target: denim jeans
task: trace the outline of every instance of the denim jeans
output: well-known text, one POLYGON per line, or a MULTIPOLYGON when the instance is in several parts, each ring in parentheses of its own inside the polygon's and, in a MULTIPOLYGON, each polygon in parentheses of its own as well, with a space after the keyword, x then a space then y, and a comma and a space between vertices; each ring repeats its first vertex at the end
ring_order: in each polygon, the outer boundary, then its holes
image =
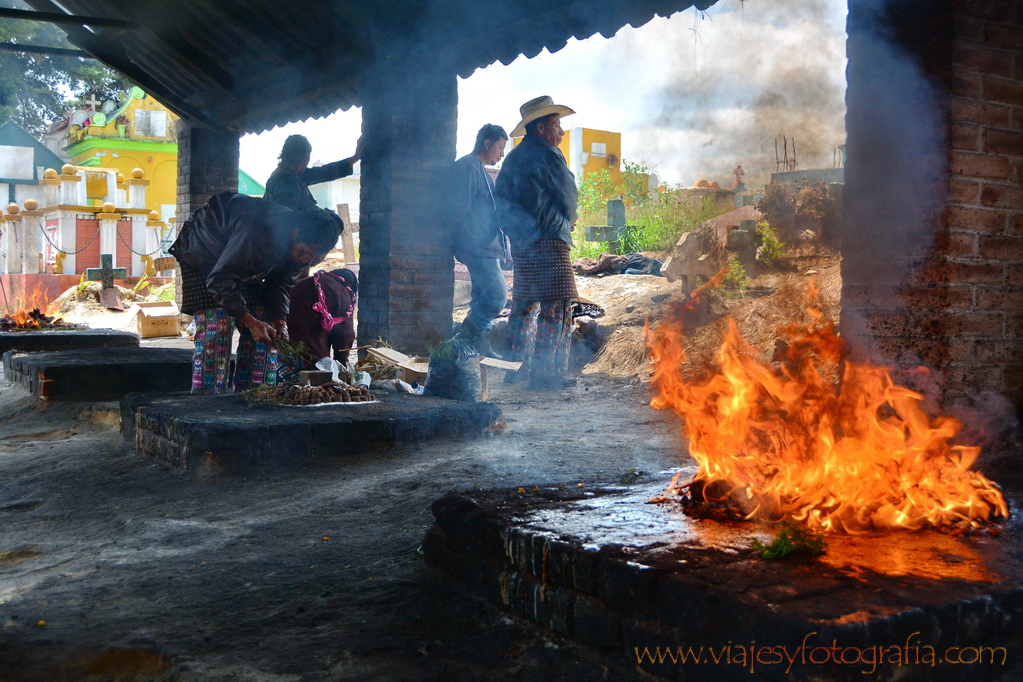
POLYGON ((466 265, 469 272, 472 285, 470 311, 465 320, 464 324, 477 330, 484 331, 491 327, 494 319, 504 309, 507 299, 507 285, 500 266, 500 260, 495 258, 460 257, 459 261, 466 265))

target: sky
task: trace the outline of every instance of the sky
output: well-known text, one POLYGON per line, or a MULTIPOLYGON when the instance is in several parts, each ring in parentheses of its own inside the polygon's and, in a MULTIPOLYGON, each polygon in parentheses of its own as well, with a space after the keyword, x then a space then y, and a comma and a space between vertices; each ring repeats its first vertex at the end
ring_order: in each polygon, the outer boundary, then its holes
MULTIPOLYGON (((518 106, 536 96, 549 95, 578 112, 562 120, 565 130, 577 126, 622 132, 623 159, 653 168, 668 185, 692 186, 699 179, 714 180, 727 187, 735 180, 731 170, 740 163, 752 188, 764 185, 775 168, 775 139, 795 138, 799 168, 833 167, 836 146, 844 144, 846 0, 721 0, 704 13, 692 9, 652 21, 638 28, 625 27, 609 40, 598 35, 585 40, 571 40, 562 50, 479 69, 467 79, 459 79, 457 156, 471 152, 476 131, 485 123, 498 123, 510 131, 519 120, 518 106)), ((241 167, 262 183, 272 172, 283 141, 289 134, 302 133, 312 141, 314 165, 348 157, 354 150, 361 126, 361 110, 355 108, 320 119, 295 123, 241 138, 241 167)))

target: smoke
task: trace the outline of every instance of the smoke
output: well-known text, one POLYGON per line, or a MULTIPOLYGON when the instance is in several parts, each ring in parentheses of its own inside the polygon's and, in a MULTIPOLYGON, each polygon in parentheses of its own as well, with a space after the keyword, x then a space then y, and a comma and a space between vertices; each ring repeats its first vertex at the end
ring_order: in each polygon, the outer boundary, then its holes
POLYGON ((774 140, 784 135, 795 140, 799 168, 832 167, 835 147, 844 143, 845 85, 845 4, 826 0, 733 0, 705 13, 687 12, 666 20, 657 20, 638 30, 622 30, 604 53, 602 71, 621 69, 623 63, 633 64, 626 75, 633 87, 647 88, 644 92, 630 94, 645 116, 635 118, 623 138, 623 157, 657 168, 662 176, 673 177, 686 186, 701 178, 730 184, 732 167, 742 163, 749 187, 765 184, 776 167, 774 140))

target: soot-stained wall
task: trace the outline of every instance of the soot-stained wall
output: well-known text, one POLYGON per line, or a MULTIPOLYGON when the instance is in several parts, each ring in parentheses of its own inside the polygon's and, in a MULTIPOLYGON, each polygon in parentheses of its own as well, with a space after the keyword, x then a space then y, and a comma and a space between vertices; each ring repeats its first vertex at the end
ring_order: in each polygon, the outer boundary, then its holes
POLYGON ((848 157, 844 203, 842 329, 858 356, 903 367, 922 363, 936 371, 927 376, 906 373, 905 380, 946 404, 974 403, 980 394, 1004 396, 1023 412, 1023 4, 1015 0, 944 0, 921 2, 902 0, 850 0, 847 113, 848 157))

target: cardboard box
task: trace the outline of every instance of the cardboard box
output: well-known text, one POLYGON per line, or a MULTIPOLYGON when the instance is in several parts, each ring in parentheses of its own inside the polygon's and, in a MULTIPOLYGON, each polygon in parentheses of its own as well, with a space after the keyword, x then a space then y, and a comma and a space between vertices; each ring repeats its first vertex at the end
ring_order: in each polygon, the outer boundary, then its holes
POLYGON ((413 356, 406 361, 399 364, 398 378, 409 384, 416 382, 422 384, 425 382, 429 368, 429 357, 423 357, 413 356))
POLYGON ((143 338, 167 336, 177 336, 179 332, 179 309, 174 301, 160 301, 159 302, 137 303, 138 309, 135 314, 135 321, 138 333, 143 338))
POLYGON ((392 363, 398 366, 397 378, 410 384, 417 381, 423 384, 428 373, 429 357, 410 356, 390 348, 374 348, 368 350, 368 355, 377 359, 392 363))

